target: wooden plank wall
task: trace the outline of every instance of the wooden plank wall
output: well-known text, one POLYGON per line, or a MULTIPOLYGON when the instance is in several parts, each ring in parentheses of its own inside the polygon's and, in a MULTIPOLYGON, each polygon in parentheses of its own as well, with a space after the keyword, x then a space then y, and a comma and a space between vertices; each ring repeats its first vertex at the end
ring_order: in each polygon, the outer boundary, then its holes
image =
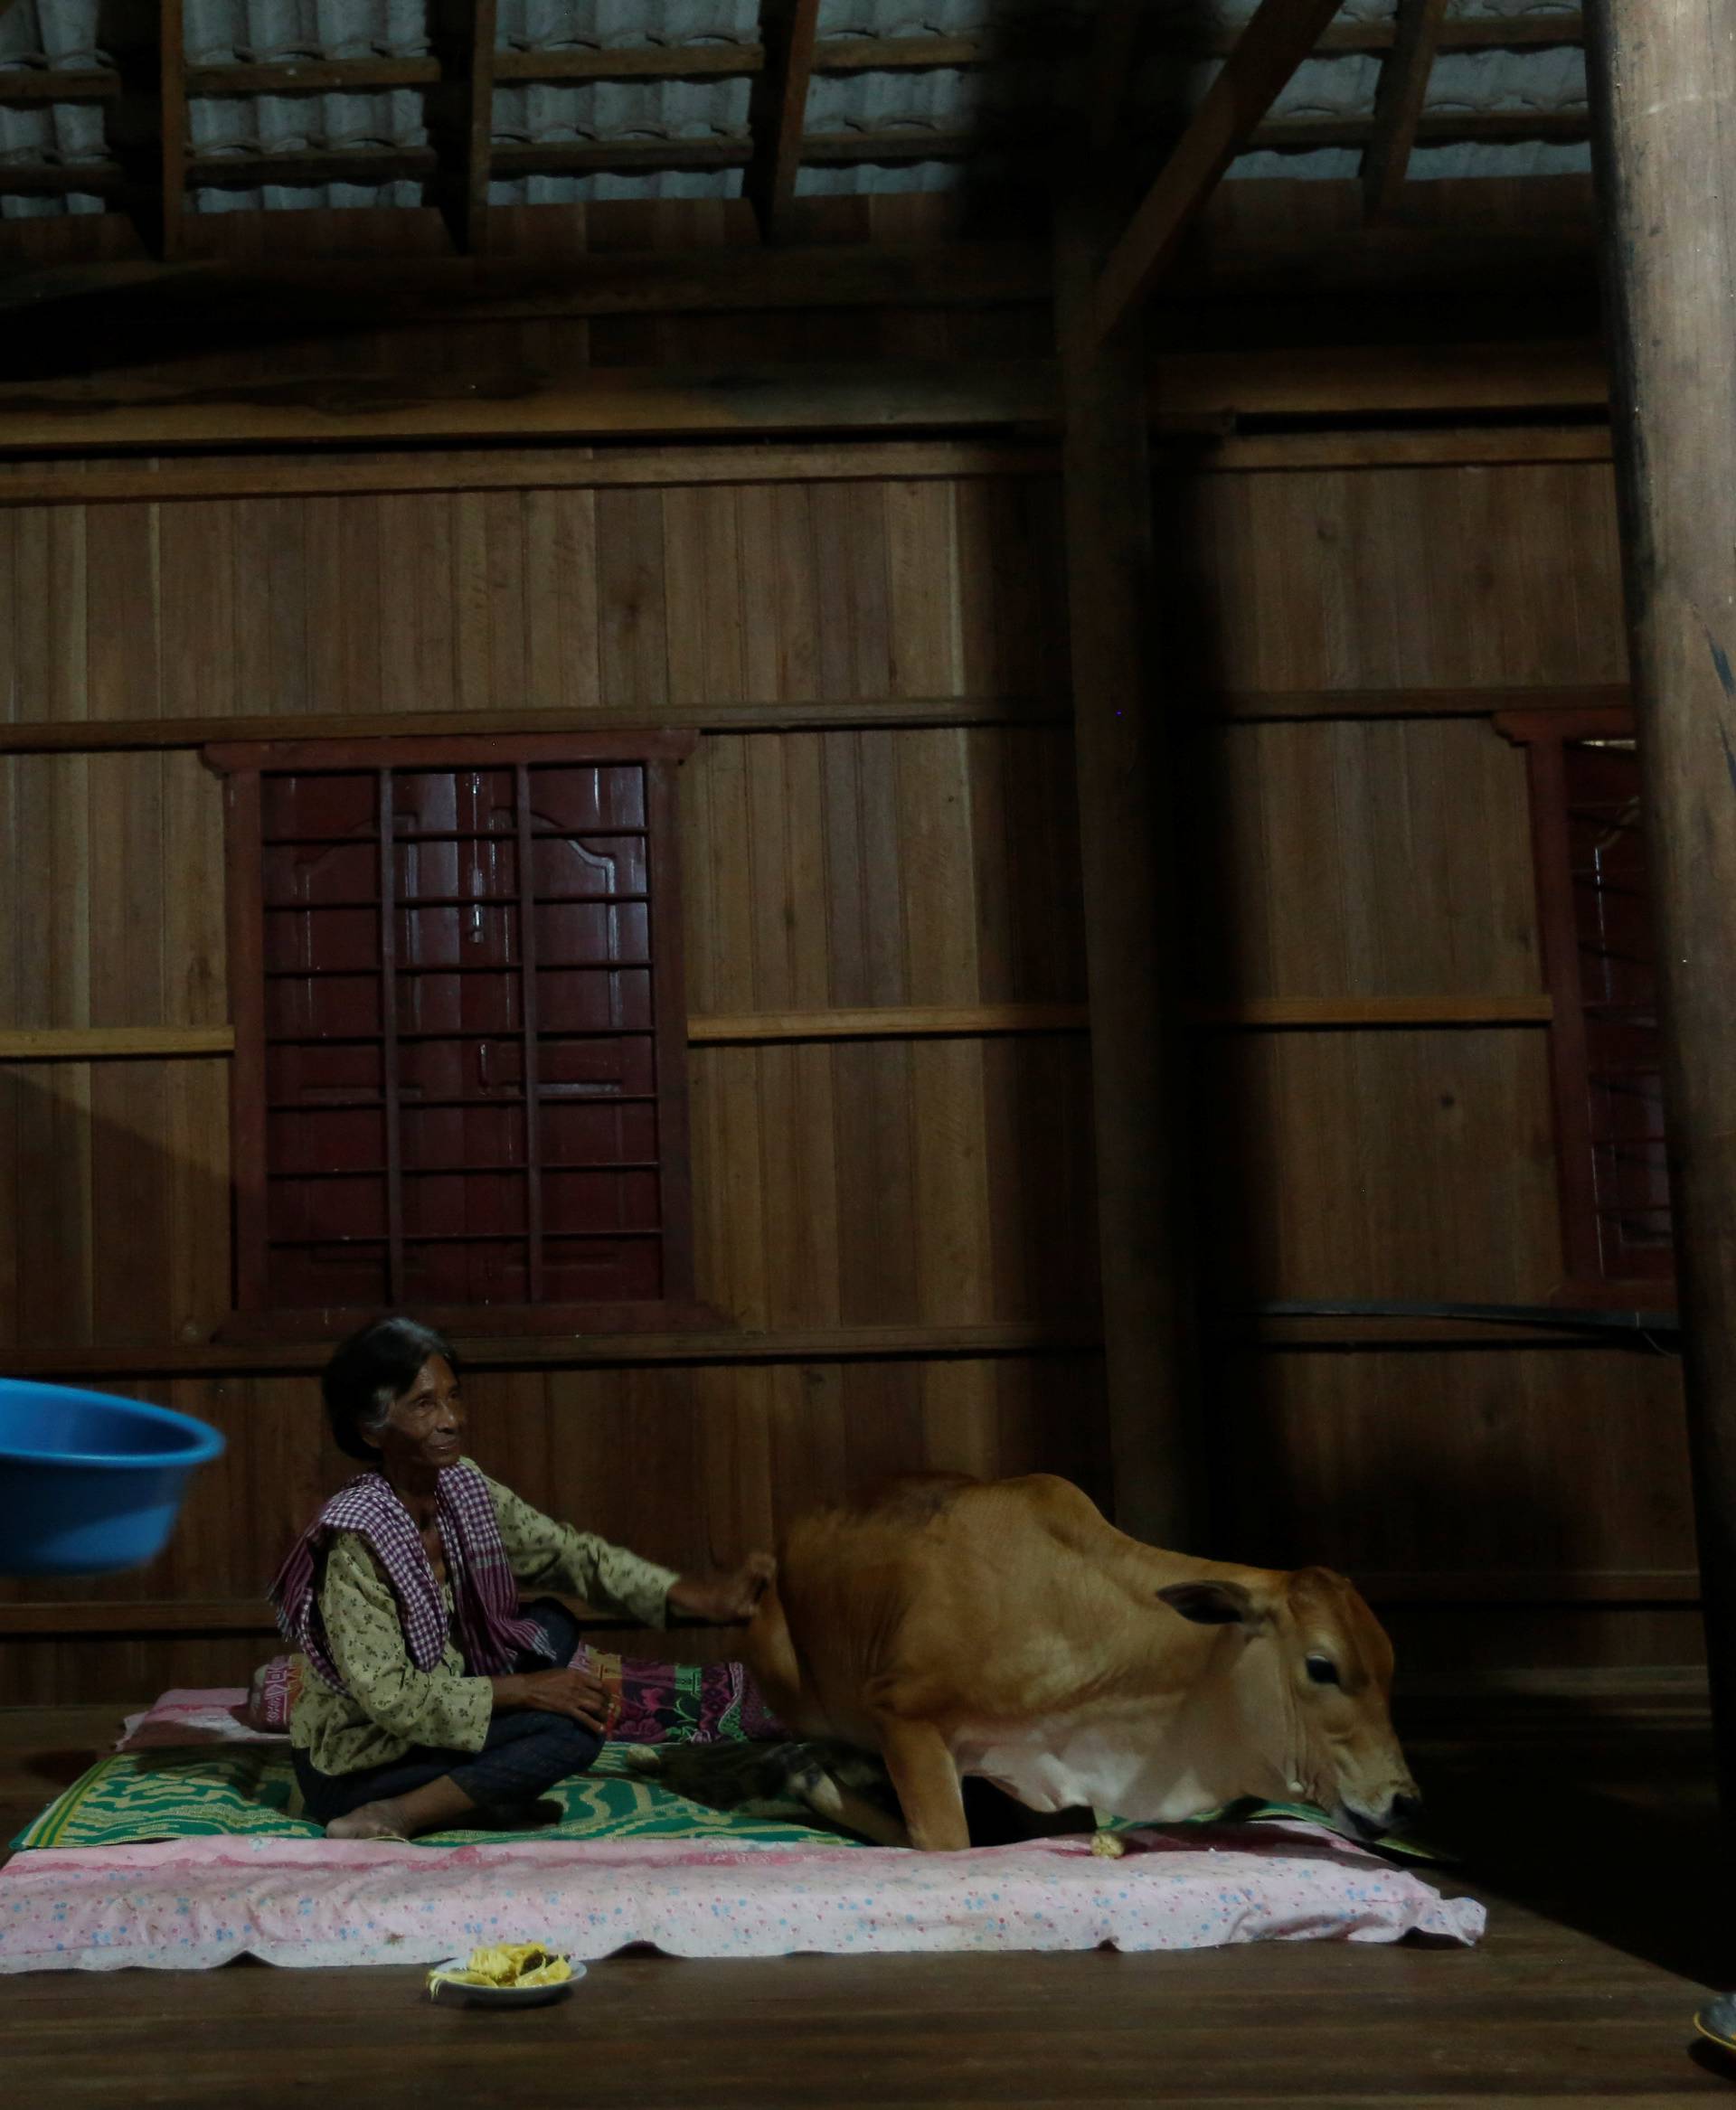
MULTIPOLYGON (((1357 719, 1357 692, 1619 684, 1626 676, 1612 477, 1607 462, 1276 471, 1166 482, 1162 512, 1175 555, 1172 648, 1203 688, 1325 693, 1307 721, 1213 723, 1188 746, 1194 776, 1194 988, 1219 1004, 1250 998, 1518 997, 1543 993, 1523 756, 1483 718, 1357 719)), ((1675 1665, 1699 1658, 1693 1532, 1677 1362, 1654 1349, 1413 1343, 1311 1346, 1293 1325, 1285 1343, 1222 1349, 1218 1534, 1242 1557, 1282 1562, 1324 1558, 1414 1603, 1386 1609, 1410 1669, 1449 1680, 1471 1667, 1675 1665)), ((1225 1313, 1266 1301, 1363 1299, 1543 1304, 1563 1279, 1544 1027, 1209 1033, 1201 1040, 1198 1177, 1209 1295, 1225 1313)))
MULTIPOLYGON (((664 459, 636 486, 522 489, 0 506, 0 720, 88 725, 85 750, 0 761, 0 1025, 219 1025, 226 1017, 216 788, 192 754, 102 751, 116 721, 198 716, 606 709, 668 723, 709 704, 853 700, 1059 694, 1066 666, 1053 479, 1042 471, 838 478, 824 448, 746 483, 685 488, 664 459)), ((1202 1032, 1195 1171, 1205 1295, 1222 1321, 1209 1376, 1220 1505, 1211 1550, 1256 1560, 1324 1559, 1386 1583, 1407 1668, 1438 1678, 1571 1664, 1613 1673, 1695 1660, 1692 1535, 1675 1363, 1638 1350, 1280 1341, 1232 1316, 1256 1300, 1310 1297, 1543 1299, 1561 1278, 1543 1028, 1202 1032)), ((1091 1312, 1095 1280, 1084 1041, 1053 1032, 697 1045, 692 1054, 701 1291, 736 1325, 803 1333, 803 1355, 676 1367, 486 1371, 475 1381, 477 1446, 526 1492, 667 1559, 731 1558, 806 1501, 899 1466, 1060 1470, 1105 1491, 1091 1312), (1003 1329, 995 1352, 920 1347, 983 1326, 1003 1329), (862 1327, 900 1328, 898 1359, 864 1353, 862 1327)), ((1415 466, 1363 434, 1333 466, 1226 466, 1163 478, 1158 522, 1171 557, 1165 655, 1201 721, 1175 745, 1194 819, 1187 920, 1200 998, 1532 997, 1541 991, 1522 762, 1483 717, 1367 719, 1362 692, 1617 683, 1625 677, 1609 469, 1599 461, 1415 466), (1259 694, 1316 692, 1307 721, 1273 722, 1259 694), (1212 714, 1222 689, 1256 704, 1228 723, 1212 714)), ((227 1308, 226 1073, 215 1060, 0 1065, 0 1354, 104 1353, 117 1383, 207 1416, 232 1439, 158 1568, 101 1587, 0 1590, 0 1700, 120 1697, 237 1676, 258 1656, 258 1590, 286 1534, 342 1467, 319 1444, 316 1386, 304 1371, 160 1374, 227 1308)), ((1080 999, 1069 737, 1053 723, 827 730, 709 732, 683 776, 689 1008, 704 1016, 1080 999)), ((513 325, 515 359, 638 361, 1005 348, 990 316, 641 318, 513 325)), ((270 367, 389 369, 406 338, 277 351, 270 367)), ((681 207, 610 238, 679 248, 733 235, 681 207)), ((480 325, 421 347, 454 369, 476 357, 480 325)), ((877 201, 854 234, 898 240, 897 201, 877 201)))
MULTIPOLYGON (((1020 477, 210 502, 0 509, 0 655, 8 719, 80 719, 96 749, 118 718, 330 711, 615 710, 678 725, 696 704, 863 698, 1022 695, 1044 683, 1061 639, 1053 484, 1020 477)), ((695 1046, 692 1059, 700 1295, 752 1331, 945 1330, 1025 1321, 1089 1342, 1094 1298, 1086 1044, 1078 1031, 695 1046)), ((712 1020, 778 1013, 1080 1001, 1075 826, 1065 727, 1034 724, 713 734, 683 773, 684 895, 690 1009, 712 1020)), ((1045 1465, 1103 1486, 1090 1352, 600 1371, 486 1372, 476 1380, 483 1447, 536 1500, 567 1508, 670 1560, 724 1559, 769 1539, 793 1507, 882 1473, 931 1464, 993 1473, 1045 1465)), ((209 1335, 228 1307, 226 1065, 218 1060, 10 1065, 0 1070, 0 1342, 37 1354, 138 1346, 144 1361, 209 1335)), ((192 752, 13 756, 3 766, 7 919, 0 1016, 16 1025, 204 1024, 226 1018, 219 786, 192 752)), ((58 1595, 199 1606, 205 1620, 233 1623, 335 1460, 320 1455, 315 1382, 301 1376, 146 1381, 231 1436, 170 1557, 148 1573, 58 1595)), ((257 1641, 14 1641, 0 1697, 74 1697, 244 1666, 257 1641)), ((13 1586, 7 1603, 54 1597, 13 1586)))

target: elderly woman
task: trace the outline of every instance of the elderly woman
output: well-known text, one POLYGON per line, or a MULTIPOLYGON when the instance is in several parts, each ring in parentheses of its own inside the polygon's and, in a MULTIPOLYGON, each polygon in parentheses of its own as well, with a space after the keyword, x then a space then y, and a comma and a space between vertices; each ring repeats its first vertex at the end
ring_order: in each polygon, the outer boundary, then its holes
POLYGON ((724 1578, 683 1577, 542 1514, 480 1472, 460 1451, 465 1421, 456 1356, 441 1335, 403 1316, 372 1323, 339 1346, 322 1377, 325 1404, 337 1446, 371 1466, 330 1500, 291 1552, 272 1590, 284 1634, 304 1652, 311 1670, 295 1702, 291 1729, 294 1762, 307 1811, 338 1839, 400 1837, 523 1812, 554 1782, 589 1768, 601 1747, 608 1700, 599 1681, 571 1662, 580 1638, 573 1617, 554 1600, 522 1602, 519 1590, 561 1591, 646 1625, 662 1625, 672 1609, 721 1624, 750 1615, 773 1568, 761 1554, 724 1578))

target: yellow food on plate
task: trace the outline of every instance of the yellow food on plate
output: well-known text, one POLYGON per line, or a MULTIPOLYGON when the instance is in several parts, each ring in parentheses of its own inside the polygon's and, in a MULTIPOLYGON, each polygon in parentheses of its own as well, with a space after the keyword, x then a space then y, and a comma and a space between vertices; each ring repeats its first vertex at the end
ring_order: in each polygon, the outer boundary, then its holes
POLYGON ((567 1959, 537 1942, 490 1945, 473 1950, 462 1969, 431 1971, 429 1984, 442 1983, 514 1990, 564 1983, 573 1975, 567 1959))

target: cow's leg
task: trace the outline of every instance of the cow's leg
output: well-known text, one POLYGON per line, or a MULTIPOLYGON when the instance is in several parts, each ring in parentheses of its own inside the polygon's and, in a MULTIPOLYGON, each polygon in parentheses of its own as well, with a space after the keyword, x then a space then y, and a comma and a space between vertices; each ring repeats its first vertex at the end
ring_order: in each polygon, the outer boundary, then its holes
POLYGON ((970 1842, 958 1770, 943 1737, 931 1724, 882 1716, 876 1724, 882 1752, 900 1801, 912 1845, 921 1851, 956 1851, 968 1848, 970 1842))
POLYGON ((812 1776, 797 1785, 802 1799, 816 1813, 883 1847, 908 1848, 913 1843, 906 1827, 894 1816, 818 1766, 812 1776))

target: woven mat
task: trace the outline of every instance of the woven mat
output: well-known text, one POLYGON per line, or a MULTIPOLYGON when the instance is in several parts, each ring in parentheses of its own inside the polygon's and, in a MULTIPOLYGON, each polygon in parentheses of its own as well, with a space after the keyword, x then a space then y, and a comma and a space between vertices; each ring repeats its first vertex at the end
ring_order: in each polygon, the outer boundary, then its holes
MULTIPOLYGON (((322 1828, 304 1816, 287 1747, 236 1746, 116 1753, 100 1759, 10 1842, 14 1851, 35 1848, 110 1847, 216 1834, 321 1838, 322 1828)), ((561 1821, 530 1832, 459 1828, 426 1834, 416 1843, 438 1847, 512 1840, 622 1841, 649 1838, 769 1844, 859 1845, 854 1838, 819 1826, 805 1809, 784 1820, 718 1812, 675 1794, 629 1770, 626 1746, 609 1746, 590 1773, 561 1782, 545 1799, 562 1804, 561 1821)))

